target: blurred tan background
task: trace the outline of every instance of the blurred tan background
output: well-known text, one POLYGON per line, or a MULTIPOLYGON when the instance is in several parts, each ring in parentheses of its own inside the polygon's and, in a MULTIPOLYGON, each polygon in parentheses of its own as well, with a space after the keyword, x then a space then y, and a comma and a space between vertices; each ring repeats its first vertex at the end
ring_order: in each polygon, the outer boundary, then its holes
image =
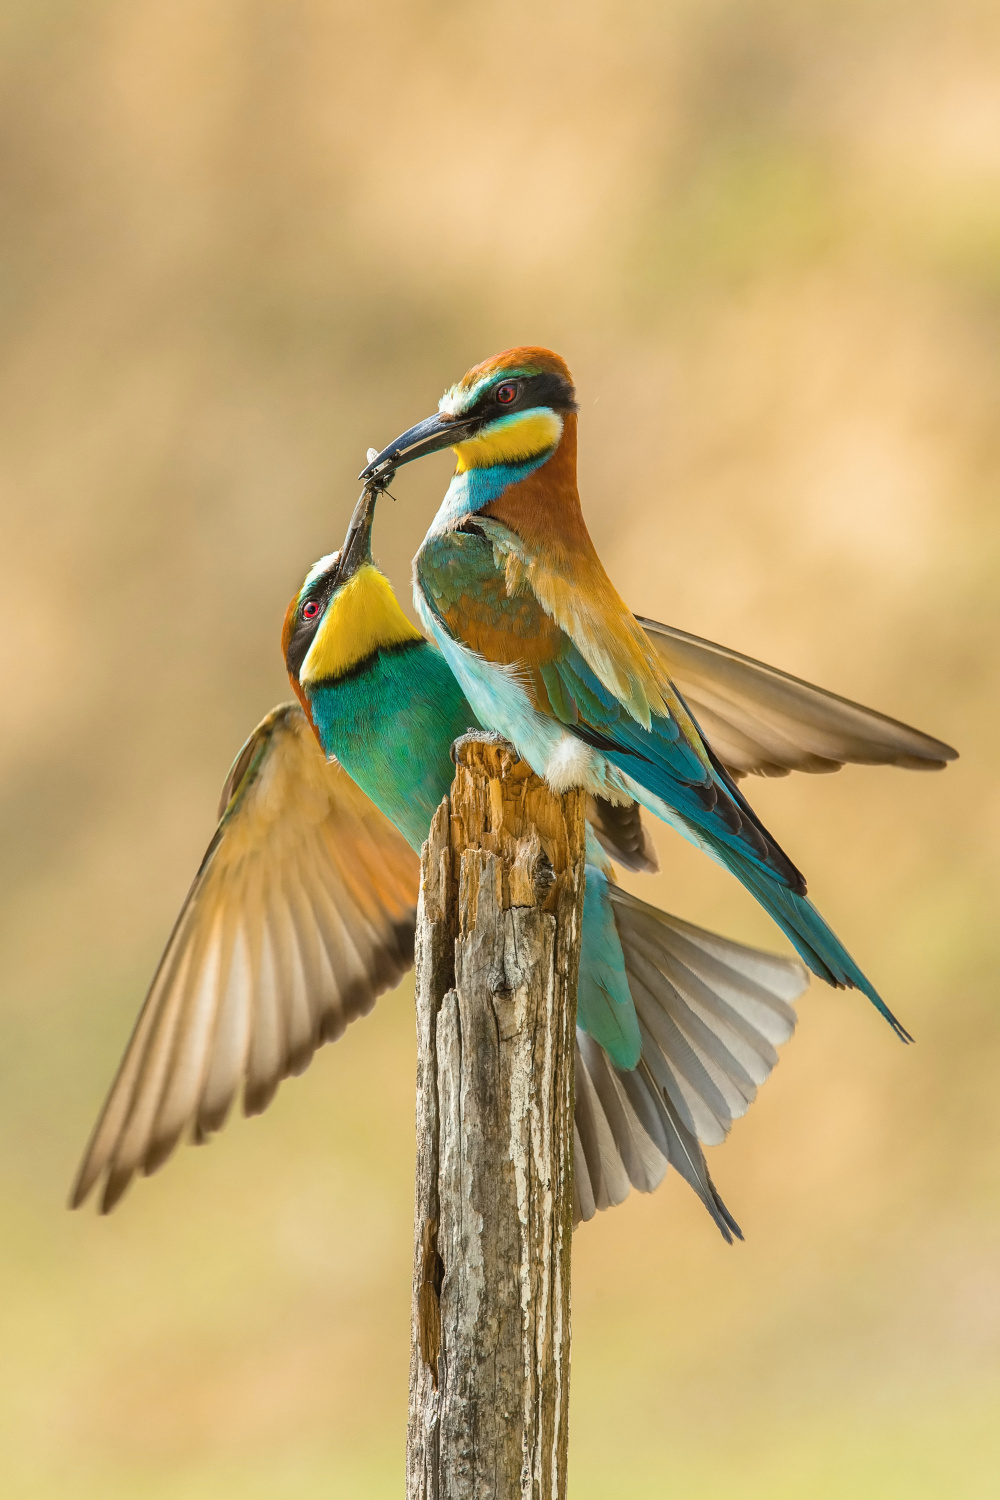
MULTIPOLYGON (((341 541, 364 453, 433 409, 441 390, 474 361, 518 341, 555 345, 574 367, 582 406, 582 492, 597 544, 635 609, 735 646, 911 721, 959 746, 963 759, 941 776, 863 769, 750 787, 755 804, 808 874, 817 901, 919 1041, 905 1050, 864 1001, 813 985, 777 1074, 711 1167, 748 1240, 729 1250, 677 1178, 580 1230, 574 1247, 573 1500, 993 1497, 1000 1492, 1000 1214, 996 710, 1000 567, 1000 10, 992 0, 844 0, 828 3, 386 0, 8 0, 0 12, 0 393, 3 935, 0 1124, 0 1493, 24 1500, 249 1500, 401 1495, 408 1334, 414 1039, 408 984, 280 1093, 271 1111, 137 1186, 110 1221, 63 1209, 72 1173, 159 952, 212 827, 218 787, 247 730, 287 692, 276 643, 285 604, 312 560, 341 541)), ((689 919, 775 947, 781 938, 731 881, 664 833, 662 875, 643 892, 689 919)), ((377 526, 377 553, 407 597, 410 559, 448 478, 447 455, 403 471, 377 526)))

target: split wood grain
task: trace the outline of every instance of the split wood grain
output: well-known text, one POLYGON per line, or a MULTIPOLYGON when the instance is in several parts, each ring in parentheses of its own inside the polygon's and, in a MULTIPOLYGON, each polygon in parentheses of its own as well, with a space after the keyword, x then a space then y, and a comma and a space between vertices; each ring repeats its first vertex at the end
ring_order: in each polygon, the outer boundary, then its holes
POLYGON ((440 805, 423 852, 416 960, 418 1050, 416 1199, 407 1480, 407 1500, 565 1500, 568 1437, 575 1015, 584 886, 584 793, 555 796, 505 742, 469 736, 458 743, 452 794, 440 805))

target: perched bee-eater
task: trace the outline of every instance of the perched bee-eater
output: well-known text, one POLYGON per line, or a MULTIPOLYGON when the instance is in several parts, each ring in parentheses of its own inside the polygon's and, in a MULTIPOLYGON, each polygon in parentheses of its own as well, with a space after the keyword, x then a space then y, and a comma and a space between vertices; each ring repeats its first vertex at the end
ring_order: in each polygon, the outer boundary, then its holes
MULTIPOLYGON (((103 1176, 102 1209, 112 1208, 137 1170, 149 1174, 166 1160, 186 1129, 200 1142, 220 1128, 240 1088, 246 1114, 265 1109, 283 1076, 303 1071, 317 1046, 336 1037, 404 973, 412 956, 420 842, 452 778, 451 745, 476 719, 438 651, 411 627, 369 553, 373 494, 360 503, 343 549, 315 565, 288 610, 282 639, 286 665, 300 702, 273 709, 242 748, 225 783, 217 829, 165 951, 78 1176, 72 1200, 76 1207, 103 1176)), ((634 803, 615 806, 592 798, 578 1013, 575 1205, 577 1219, 622 1200, 631 1186, 651 1191, 672 1162, 697 1192, 726 1237, 738 1231, 711 1184, 700 1143, 718 1142, 752 1099, 794 1026, 793 1003, 807 979, 800 964, 735 944, 667 916, 617 888, 600 844, 626 868, 656 868, 634 803)), ((737 737, 725 706, 719 712, 720 745, 735 770, 786 769, 803 762, 802 733, 828 695, 709 644, 683 637, 691 652, 684 682, 723 699, 730 672, 743 673, 737 737), (766 719, 782 691, 793 692, 784 751, 778 752, 766 719)), ((841 733, 855 736, 842 758, 891 759, 887 744, 899 727, 856 705, 830 699, 841 733)))
MULTIPOLYGON (((369 552, 375 492, 365 492, 342 550, 316 563, 288 610, 282 638, 286 667, 302 706, 283 704, 266 717, 238 755, 223 790, 219 825, 171 937, 79 1173, 72 1200, 76 1207, 103 1175, 102 1210, 112 1208, 137 1170, 149 1174, 165 1161, 186 1129, 200 1142, 219 1129, 241 1085, 247 1114, 263 1110, 283 1077, 303 1070, 318 1045, 336 1037, 403 973, 412 957, 420 846, 454 774, 451 745, 477 721, 440 652, 411 626, 369 552)), ((659 1183, 670 1163, 692 1185, 727 1240, 740 1231, 712 1185, 701 1144, 719 1142, 755 1096, 796 1024, 792 1004, 808 982, 800 963, 725 940, 668 916, 617 887, 602 843, 628 868, 656 868, 635 807, 607 807, 594 800, 588 844, 577 1028, 575 1213, 578 1220, 659 1183)))
MULTIPOLYGON (((584 522, 577 485, 577 406, 570 372, 561 357, 545 349, 522 346, 475 365, 442 399, 437 413, 410 429, 371 460, 362 478, 381 482, 400 465, 450 445, 457 455, 457 470, 414 563, 414 597, 419 616, 452 669, 480 723, 503 734, 556 791, 578 786, 611 802, 637 800, 730 870, 781 927, 811 970, 833 986, 860 988, 905 1041, 911 1038, 808 899, 805 879, 753 811, 726 766, 696 699, 678 689, 676 665, 693 643, 633 615, 616 592, 597 554, 584 522)), ((937 766, 954 757, 952 749, 905 727, 882 721, 879 760, 937 766)), ((799 744, 810 757, 839 761, 843 738, 851 746, 854 727, 835 700, 826 700, 799 744)), ((782 740, 780 717, 768 726, 782 740)))

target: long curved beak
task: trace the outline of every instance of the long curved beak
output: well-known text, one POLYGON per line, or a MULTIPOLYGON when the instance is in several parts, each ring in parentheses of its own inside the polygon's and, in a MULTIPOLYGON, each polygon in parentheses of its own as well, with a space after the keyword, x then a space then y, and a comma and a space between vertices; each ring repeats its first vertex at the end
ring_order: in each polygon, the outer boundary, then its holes
POLYGON ((348 581, 364 564, 371 561, 371 536, 375 506, 379 491, 376 486, 366 484, 353 513, 341 552, 336 577, 337 588, 348 581))
POLYGON ((405 463, 460 442, 467 437, 478 423, 447 417, 437 413, 413 426, 382 450, 359 475, 360 479, 367 481, 386 475, 405 463))

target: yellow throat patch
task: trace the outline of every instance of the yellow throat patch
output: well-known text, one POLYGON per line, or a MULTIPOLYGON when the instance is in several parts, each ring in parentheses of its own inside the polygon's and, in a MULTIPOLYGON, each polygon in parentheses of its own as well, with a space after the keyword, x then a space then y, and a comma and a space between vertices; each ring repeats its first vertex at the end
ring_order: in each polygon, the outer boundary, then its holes
POLYGON ((341 677, 381 648, 423 638, 405 616, 388 580, 372 564, 365 564, 332 598, 300 670, 299 680, 302 687, 327 679, 341 677))
POLYGON ((499 464, 524 462, 557 445, 561 438, 563 427, 562 417, 548 408, 536 408, 507 418, 502 417, 485 428, 477 435, 455 446, 458 472, 480 467, 488 467, 499 464))

